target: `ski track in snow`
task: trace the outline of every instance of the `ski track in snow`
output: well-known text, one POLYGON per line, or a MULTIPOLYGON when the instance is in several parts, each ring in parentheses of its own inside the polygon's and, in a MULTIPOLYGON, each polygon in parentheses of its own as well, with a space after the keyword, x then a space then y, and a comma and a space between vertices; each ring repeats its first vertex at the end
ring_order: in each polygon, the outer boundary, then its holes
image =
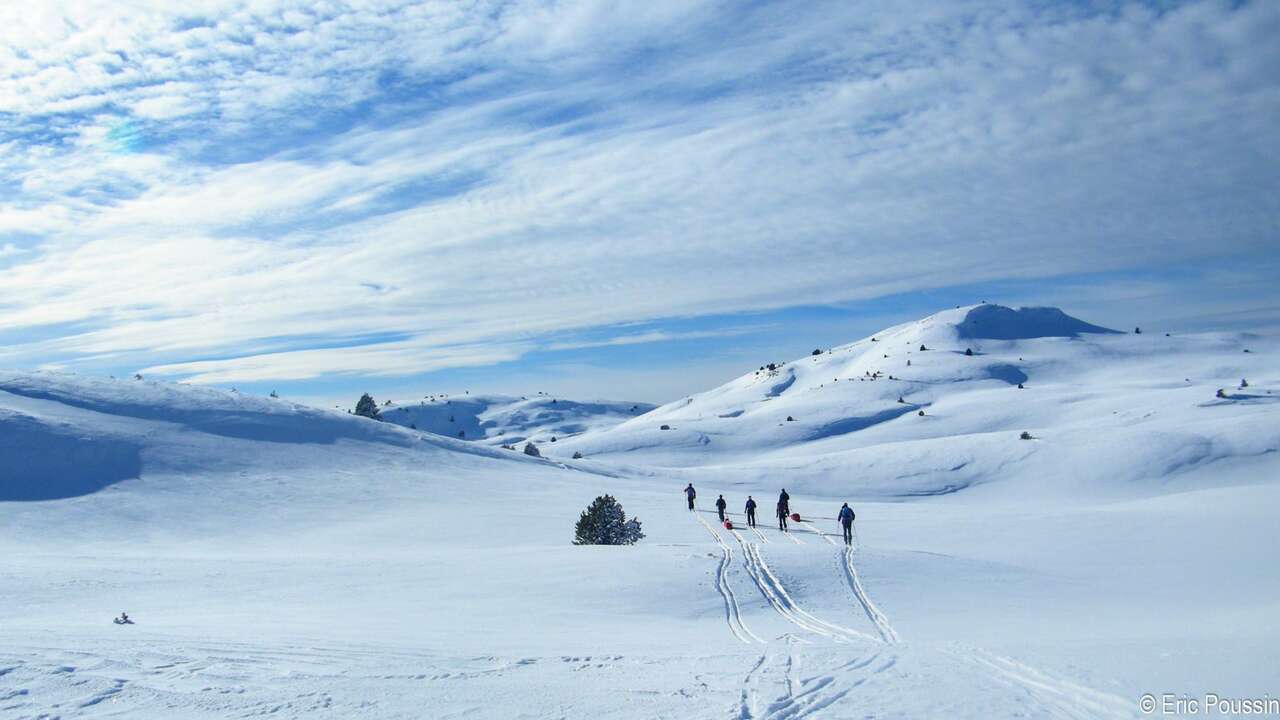
POLYGON ((851 545, 842 550, 843 567, 849 586, 869 618, 875 626, 883 641, 888 644, 895 644, 899 642, 900 638, 888 619, 870 599, 863 588, 855 566, 853 562, 854 549, 851 545))
POLYGON ((810 531, 826 540, 830 545, 834 546, 838 544, 826 534, 822 532, 815 526, 811 522, 806 520, 803 520, 798 523, 808 528, 810 531))
POLYGON ((722 552, 720 561, 716 574, 716 586, 725 603, 726 621, 732 633, 744 643, 765 642, 749 630, 742 620, 739 606, 728 577, 728 569, 732 564, 733 556, 732 549, 708 523, 694 512, 694 517, 715 539, 722 552))
POLYGON ((785 661, 777 662, 782 655, 776 652, 767 652, 759 657, 741 682, 740 699, 735 720, 793 720, 818 715, 876 676, 895 667, 895 658, 883 663, 875 663, 883 654, 879 649, 835 667, 827 666, 823 671, 807 676, 801 670, 803 656, 800 651, 807 642, 793 635, 787 635, 785 661), (773 679, 771 685, 781 691, 761 709, 762 684, 771 673, 782 677, 773 679))
POLYGON ((1050 716, 1068 718, 1075 720, 1096 720, 1100 718, 1135 718, 1140 716, 1132 701, 1106 692, 1092 689, 1070 681, 1052 677, 1046 673, 1014 660, 980 650, 974 650, 966 654, 952 653, 961 659, 971 663, 988 672, 997 681, 1021 690, 1044 710, 1050 711, 1050 716))
POLYGON ((872 636, 819 619, 801 608, 789 594, 759 553, 758 545, 748 542, 735 530, 731 530, 744 552, 744 564, 749 576, 765 598, 776 611, 786 619, 797 626, 812 633, 840 642, 875 640, 872 636))

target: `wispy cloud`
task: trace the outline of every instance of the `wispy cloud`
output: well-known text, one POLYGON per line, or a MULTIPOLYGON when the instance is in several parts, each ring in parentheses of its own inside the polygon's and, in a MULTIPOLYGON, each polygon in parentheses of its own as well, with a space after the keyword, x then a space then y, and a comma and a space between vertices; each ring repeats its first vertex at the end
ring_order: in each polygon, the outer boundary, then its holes
POLYGON ((44 4, 0 9, 0 324, 12 362, 131 363, 155 373, 215 382, 316 377, 333 373, 405 374, 501 361, 534 349, 668 340, 660 330, 589 341, 559 339, 576 331, 648 320, 838 302, 965 283, 1127 269, 1206 258, 1276 254, 1280 89, 1280 7, 1273 3, 1188 2, 1158 9, 1137 3, 1103 12, 1071 4, 827 2, 735 5, 712 3, 298 3, 250 2, 44 4), (347 338, 386 334, 395 341, 343 346, 347 338))

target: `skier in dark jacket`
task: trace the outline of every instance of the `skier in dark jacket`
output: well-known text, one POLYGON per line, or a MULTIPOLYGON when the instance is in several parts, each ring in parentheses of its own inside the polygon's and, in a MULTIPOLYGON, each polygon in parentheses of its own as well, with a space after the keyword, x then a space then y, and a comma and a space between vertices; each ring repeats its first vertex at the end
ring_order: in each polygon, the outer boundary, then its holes
POLYGON ((777 505, 777 515, 779 523, 780 531, 787 532, 787 517, 789 509, 784 501, 780 500, 777 505))
POLYGON ((838 519, 842 525, 844 540, 847 545, 852 545, 852 525, 855 518, 855 514, 846 502, 844 503, 838 514, 838 519))
POLYGON ((786 514, 790 513, 789 501, 790 497, 786 490, 782 488, 779 498, 779 505, 782 507, 786 514))
POLYGON ((717 509, 720 522, 723 523, 725 519, 725 512, 727 504, 721 493, 715 504, 717 509))
POLYGON ((749 496, 745 506, 748 525, 754 528, 756 525, 756 518, 755 514, 757 503, 749 496))
POLYGON ((694 503, 696 496, 696 491, 690 482, 684 491, 686 495, 688 503, 688 509, 693 512, 694 509, 694 503))

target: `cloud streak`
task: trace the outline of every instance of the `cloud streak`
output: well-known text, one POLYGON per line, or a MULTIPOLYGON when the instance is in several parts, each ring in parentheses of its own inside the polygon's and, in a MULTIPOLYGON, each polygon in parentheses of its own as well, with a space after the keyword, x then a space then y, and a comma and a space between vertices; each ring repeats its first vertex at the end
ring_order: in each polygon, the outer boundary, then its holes
POLYGON ((1274 258, 1279 218, 1280 68, 1280 8, 1271 3, 1189 2, 1159 11, 1137 3, 1109 11, 1001 3, 803 3, 732 7, 711 3, 325 3, 320 10, 285 2, 161 4, 46 6, 33 16, 0 11, 0 333, 11 339, 0 360, 91 367, 109 360, 206 383, 354 374, 395 375, 505 361, 533 349, 583 344, 557 338, 588 329, 671 318, 842 302, 959 284, 1057 276, 1253 254, 1274 258), (385 335, 396 340, 344 346, 351 338, 385 335))

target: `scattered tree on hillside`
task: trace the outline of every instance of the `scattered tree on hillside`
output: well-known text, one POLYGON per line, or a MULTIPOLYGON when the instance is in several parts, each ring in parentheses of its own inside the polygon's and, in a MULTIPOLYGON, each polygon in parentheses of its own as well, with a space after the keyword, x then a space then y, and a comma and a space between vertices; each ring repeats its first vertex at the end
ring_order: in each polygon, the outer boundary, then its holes
POLYGON ((669 425, 665 424, 662 424, 659 429, 664 431, 669 430, 671 429, 669 425))
POLYGON ((810 355, 817 356, 822 354, 822 350, 820 349, 814 349, 810 355))
POLYGON ((926 351, 929 349, 923 344, 921 344, 919 350, 922 352, 926 351))
POLYGON ((788 415, 786 419, 787 422, 794 422, 795 420, 793 416, 788 415))
POLYGON ((556 436, 552 436, 549 441, 553 443, 557 442, 557 438, 556 436))
POLYGON ((922 410, 918 411, 918 416, 922 416, 921 417, 925 416, 925 412, 922 408, 922 410))
POLYGON ((1029 432, 1023 431, 1020 435, 1020 439, 1025 440, 1029 440, 1034 439, 1033 436, 1029 432))
POLYGON ((143 379, 143 376, 139 373, 135 373, 134 378, 134 379, 139 381, 143 379))
POLYGON ((531 442, 527 442, 523 450, 524 454, 534 457, 541 457, 541 454, 538 448, 531 442))
POLYGON ((583 454, 579 451, 575 451, 572 457, 572 459, 583 459, 583 454))
POLYGON ((381 420, 380 412, 376 402, 368 393, 364 393, 358 401, 355 408, 355 414, 361 416, 377 420, 381 420))
POLYGON ((1142 332, 1140 328, 1141 327, 1135 327, 1134 334, 1141 334, 1142 332))
POLYGON ((905 404, 905 400, 903 396, 900 396, 897 401, 900 404, 905 404))
POLYGON ((1242 378, 1240 385, 1240 388, 1245 388, 1249 387, 1249 385, 1247 381, 1247 379, 1242 378))
POLYGON ((966 348, 965 353, 963 353, 967 356, 973 356, 974 354, 971 348, 966 348))
POLYGON ((273 398, 277 398, 279 397, 278 393, 274 390, 269 394, 269 397, 273 398))
POLYGON ((1224 389, 1219 388, 1216 393, 1216 397, 1220 399, 1227 399, 1228 397, 1226 394, 1224 389))
POLYGON ((458 438, 463 439, 465 439, 466 435, 465 430, 459 430, 458 434, 458 438))
POLYGON ((417 430, 416 424, 415 423, 411 423, 409 427, 411 428, 409 429, 417 430))
POLYGON ((1023 383, 1018 383, 1017 386, 1018 389, 1025 389, 1023 383))
POLYGON ((604 495, 596 498, 587 510, 583 511, 575 527, 575 536, 573 541, 574 545, 632 545, 644 537, 639 520, 634 518, 628 520, 621 505, 611 495, 604 495))

